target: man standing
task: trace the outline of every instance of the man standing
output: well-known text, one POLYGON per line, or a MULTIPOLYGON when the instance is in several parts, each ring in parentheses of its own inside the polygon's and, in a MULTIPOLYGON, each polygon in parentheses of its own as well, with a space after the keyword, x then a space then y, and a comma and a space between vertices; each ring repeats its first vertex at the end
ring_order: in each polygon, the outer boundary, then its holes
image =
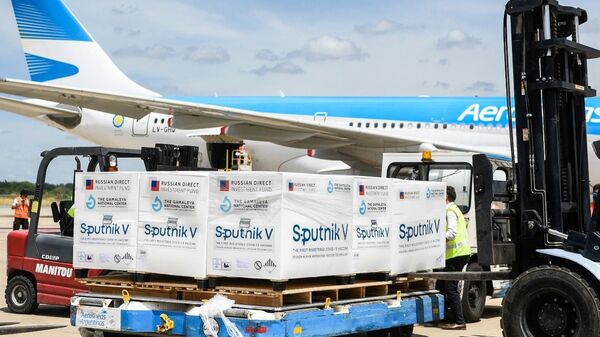
MULTIPOLYGON (((446 266, 444 270, 449 272, 462 271, 465 266, 469 261, 471 250, 468 238, 467 227, 465 219, 461 211, 454 202, 456 199, 456 190, 451 186, 447 186, 446 211, 447 224, 446 231, 446 266)), ((446 323, 440 325, 441 329, 456 330, 465 330, 466 326, 460 297, 458 289, 458 281, 445 281, 443 290, 446 302, 446 323)))
POLYGON ((15 216, 13 224, 13 230, 17 230, 21 228, 28 229, 29 223, 29 214, 30 206, 28 198, 28 194, 26 190, 22 190, 19 196, 15 198, 11 207, 15 212, 15 216))

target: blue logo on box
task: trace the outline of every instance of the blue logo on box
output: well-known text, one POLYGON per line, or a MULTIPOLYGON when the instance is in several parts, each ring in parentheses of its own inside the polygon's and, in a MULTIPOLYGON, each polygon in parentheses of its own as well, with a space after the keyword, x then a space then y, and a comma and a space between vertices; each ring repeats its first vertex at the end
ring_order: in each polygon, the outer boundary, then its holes
POLYGON ((87 201, 86 202, 86 207, 89 209, 94 209, 96 206, 96 200, 93 195, 90 195, 87 201))
POLYGON ((162 210, 163 206, 163 204, 159 197, 157 196, 152 204, 152 209, 156 212, 160 212, 162 210))
POLYGON ((226 196, 223 200, 220 205, 220 210, 225 213, 229 212, 231 210, 232 206, 232 204, 229 198, 226 196))

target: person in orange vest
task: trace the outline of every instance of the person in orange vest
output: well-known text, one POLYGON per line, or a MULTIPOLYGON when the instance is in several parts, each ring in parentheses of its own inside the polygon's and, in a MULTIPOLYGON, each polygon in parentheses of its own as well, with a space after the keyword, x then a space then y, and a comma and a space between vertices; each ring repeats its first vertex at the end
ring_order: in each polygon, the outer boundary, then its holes
POLYGON ((23 190, 19 193, 21 194, 15 198, 11 207, 11 209, 15 210, 15 216, 13 224, 13 230, 17 230, 21 227, 24 229, 28 229, 29 223, 29 214, 30 206, 27 191, 23 190))

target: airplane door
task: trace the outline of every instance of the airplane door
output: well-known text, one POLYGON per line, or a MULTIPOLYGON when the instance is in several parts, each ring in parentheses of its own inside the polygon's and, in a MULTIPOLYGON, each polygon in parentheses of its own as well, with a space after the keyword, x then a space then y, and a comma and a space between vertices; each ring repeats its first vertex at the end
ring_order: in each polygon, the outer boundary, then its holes
POLYGON ((149 114, 144 117, 138 120, 134 120, 132 130, 132 135, 135 136, 148 136, 149 121, 151 117, 151 114, 149 114))

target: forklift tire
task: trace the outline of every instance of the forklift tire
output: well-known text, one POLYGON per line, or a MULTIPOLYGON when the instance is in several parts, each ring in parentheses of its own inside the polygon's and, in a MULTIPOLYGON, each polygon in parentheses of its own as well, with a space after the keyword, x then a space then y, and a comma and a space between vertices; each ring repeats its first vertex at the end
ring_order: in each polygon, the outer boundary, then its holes
POLYGON ((368 337, 412 337, 413 333, 414 325, 410 325, 408 326, 402 326, 385 329, 366 332, 368 337))
POLYGON ((551 336, 587 337, 592 332, 600 331, 600 302, 593 288, 578 274, 566 268, 555 266, 539 266, 531 269, 523 273, 516 279, 507 293, 503 302, 501 326, 505 337, 520 336, 526 337, 551 336))
MULTIPOLYGON (((463 281, 461 302, 463 308, 463 312, 466 323, 473 323, 479 321, 484 311, 487 295, 487 285, 486 281, 463 281)), ((484 269, 476 262, 472 262, 467 265, 466 271, 476 271, 480 272, 484 269)))
POLYGON ((8 283, 5 292, 5 300, 10 311, 14 313, 25 314, 31 314, 36 310, 39 304, 37 302, 37 294, 35 286, 31 280, 27 277, 22 275, 18 275, 11 278, 8 283))

